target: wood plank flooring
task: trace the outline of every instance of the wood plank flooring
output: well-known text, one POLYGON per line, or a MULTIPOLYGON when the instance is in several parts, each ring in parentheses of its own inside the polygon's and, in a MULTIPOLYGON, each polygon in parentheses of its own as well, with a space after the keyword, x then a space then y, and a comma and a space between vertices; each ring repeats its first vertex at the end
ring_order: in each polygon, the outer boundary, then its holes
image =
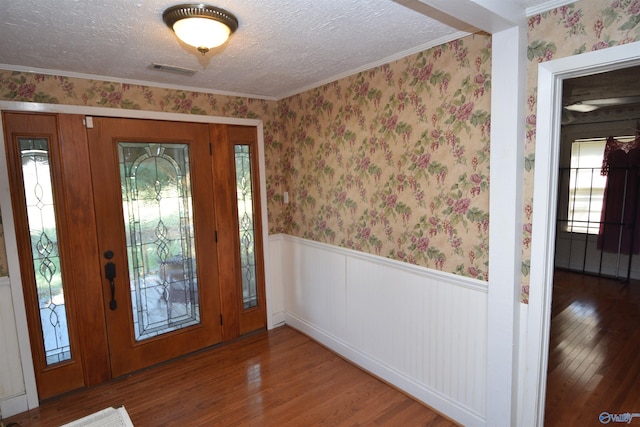
MULTIPOLYGON (((545 418, 545 426, 591 426, 602 425, 598 417, 603 411, 612 414, 640 413, 640 281, 632 281, 626 285, 616 280, 600 278, 563 271, 557 271, 554 279, 545 418)), ((632 419, 631 425, 640 425, 640 417, 632 419)))
POLYGON ((33 427, 57 426, 110 406, 117 407, 124 405, 136 427, 153 426, 358 426, 456 426, 446 418, 344 360, 304 335, 288 327, 282 327, 269 332, 262 332, 216 348, 210 349, 127 376, 96 387, 78 391, 43 403, 39 408, 4 420, 5 427, 33 427))

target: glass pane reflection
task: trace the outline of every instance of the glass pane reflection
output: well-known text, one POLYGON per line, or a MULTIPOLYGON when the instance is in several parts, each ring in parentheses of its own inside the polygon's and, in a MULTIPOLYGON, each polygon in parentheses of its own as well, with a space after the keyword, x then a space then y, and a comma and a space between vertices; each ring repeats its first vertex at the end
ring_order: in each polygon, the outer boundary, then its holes
POLYGON ((200 323, 200 311, 198 294, 192 209, 192 198, 188 144, 162 144, 121 142, 118 147, 119 153, 123 206, 127 243, 135 339, 139 341, 200 323))
POLYGON ((28 224, 31 241, 33 269, 34 269, 46 363, 50 365, 71 359, 71 352, 59 251, 58 250, 58 240, 49 156, 49 147, 47 138, 18 138, 22 161, 22 176, 24 185, 28 224))
POLYGON ((258 305, 256 274, 255 236, 254 223, 253 198, 251 160, 251 155, 250 146, 246 145, 235 145, 236 184, 240 245, 241 275, 242 279, 243 305, 244 309, 255 307, 258 305))

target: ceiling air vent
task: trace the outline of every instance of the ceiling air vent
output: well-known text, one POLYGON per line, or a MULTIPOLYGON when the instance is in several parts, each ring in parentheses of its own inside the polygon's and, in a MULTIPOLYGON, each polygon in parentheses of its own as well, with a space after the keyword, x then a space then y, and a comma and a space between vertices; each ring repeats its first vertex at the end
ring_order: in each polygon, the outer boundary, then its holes
POLYGON ((150 69, 164 72, 176 74, 184 76, 191 76, 195 75, 197 71, 191 69, 173 66, 169 65, 152 63, 149 67, 150 69))

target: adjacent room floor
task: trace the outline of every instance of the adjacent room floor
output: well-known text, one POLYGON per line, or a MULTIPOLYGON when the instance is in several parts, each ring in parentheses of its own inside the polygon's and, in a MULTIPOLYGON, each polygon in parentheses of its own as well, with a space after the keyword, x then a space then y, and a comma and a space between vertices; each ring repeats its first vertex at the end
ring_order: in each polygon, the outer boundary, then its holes
POLYGON ((640 424, 640 280, 626 283, 616 280, 562 271, 557 271, 554 280, 545 419, 545 426, 585 426, 602 425, 599 416, 627 414, 632 417, 630 425, 640 424))

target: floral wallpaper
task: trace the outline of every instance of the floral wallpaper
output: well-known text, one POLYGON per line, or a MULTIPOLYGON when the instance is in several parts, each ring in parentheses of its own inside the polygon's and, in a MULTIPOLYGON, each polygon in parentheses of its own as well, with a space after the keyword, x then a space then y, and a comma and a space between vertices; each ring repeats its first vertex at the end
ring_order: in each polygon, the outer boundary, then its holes
MULTIPOLYGON (((270 101, 151 87, 145 86, 75 78, 0 70, 0 100, 17 101, 128 109, 139 109, 151 111, 258 119, 263 120, 267 162, 267 170, 277 172, 277 163, 270 159, 280 157, 278 136, 277 102, 270 101)), ((271 227, 277 227, 280 221, 280 203, 269 201, 268 212, 268 222, 271 227)), ((6 257, 0 251, 0 276, 7 275, 6 257)))
POLYGON ((490 117, 490 37, 470 36, 278 102, 258 100, 117 83, 0 70, 0 99, 18 101, 78 105, 263 119, 264 127, 269 232, 289 234, 384 256, 444 271, 487 280, 488 241, 488 178, 490 117), (283 191, 289 191, 291 203, 284 205, 283 191))
POLYGON ((464 38, 344 79, 284 100, 281 104, 283 155, 280 160, 282 176, 271 176, 274 181, 268 188, 276 195, 288 190, 290 201, 284 212, 283 231, 292 235, 349 248, 457 274, 487 280, 488 242, 490 97, 491 39, 485 36, 469 36, 464 38))
MULTIPOLYGON (((258 118, 264 121, 267 177, 269 233, 286 233, 480 279, 487 280, 488 239, 488 157, 490 121, 490 39, 483 36, 470 36, 277 102, 90 80, 0 70, 0 99, 225 116, 258 118), (283 191, 289 192, 290 204, 283 204, 283 191)), ((640 0, 581 0, 528 18, 528 69, 522 250, 522 302, 528 301, 536 115, 537 65, 541 62, 640 40, 640 0)), ((0 259, 0 274, 6 274, 6 263, 0 259)))
POLYGON ((542 62, 633 42, 640 40, 640 0, 582 0, 570 5, 561 7, 528 18, 528 54, 527 115, 526 122, 524 203, 523 212, 523 244, 522 289, 521 298, 522 302, 528 302, 529 283, 530 247, 531 240, 533 204, 533 177, 536 127, 537 65, 542 62))

